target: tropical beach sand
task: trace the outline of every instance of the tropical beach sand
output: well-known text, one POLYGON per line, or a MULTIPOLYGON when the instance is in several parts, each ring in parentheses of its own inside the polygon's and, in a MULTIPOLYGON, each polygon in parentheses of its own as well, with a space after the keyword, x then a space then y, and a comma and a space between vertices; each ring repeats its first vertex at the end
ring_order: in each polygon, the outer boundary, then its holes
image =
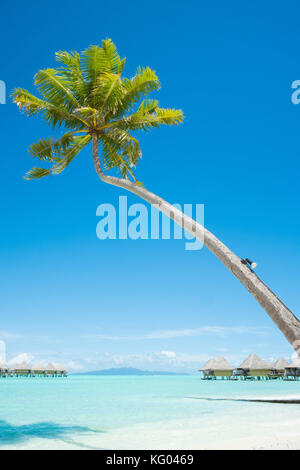
POLYGON ((295 397, 300 399, 300 382, 267 381, 263 382, 205 382, 194 376, 113 377, 95 376, 72 376, 66 379, 4 379, 0 381, 0 449, 224 449, 300 449, 300 404, 265 403, 230 400, 244 398, 295 397))

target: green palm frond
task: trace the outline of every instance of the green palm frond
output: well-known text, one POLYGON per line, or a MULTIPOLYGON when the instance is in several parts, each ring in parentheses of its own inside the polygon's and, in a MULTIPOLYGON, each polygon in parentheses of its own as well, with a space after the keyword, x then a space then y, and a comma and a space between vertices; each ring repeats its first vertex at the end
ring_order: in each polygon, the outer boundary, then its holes
POLYGON ((103 63, 107 68, 107 72, 111 71, 113 73, 119 73, 119 70, 124 68, 125 63, 124 58, 122 61, 117 51, 117 49, 115 45, 111 40, 112 39, 107 39, 102 41, 102 46, 101 48, 103 52, 103 59, 102 57, 103 63))
POLYGON ((139 160, 142 156, 142 154, 138 140, 131 135, 127 132, 123 130, 119 129, 112 129, 104 136, 108 139, 115 144, 115 145, 121 153, 123 157, 125 157, 128 164, 131 168, 135 168, 139 160))
POLYGON ((121 59, 117 67, 116 72, 117 74, 121 75, 124 69, 126 61, 126 58, 122 58, 124 59, 121 59))
POLYGON ((34 147, 33 151, 35 156, 39 155, 38 151, 43 152, 40 159, 55 163, 51 168, 47 169, 35 167, 25 175, 25 179, 29 180, 42 178, 42 177, 61 173, 73 160, 79 153, 91 140, 91 136, 89 135, 82 137, 77 137, 66 135, 58 141, 53 142, 48 139, 44 139, 30 148, 34 147))
POLYGON ((122 177, 127 177, 128 172, 132 177, 136 181, 133 171, 142 155, 142 154, 138 140, 136 139, 127 132, 119 129, 113 129, 101 136, 100 140, 103 147, 103 155, 104 165, 107 170, 117 167, 119 170, 122 177))
POLYGON ((116 111, 119 106, 120 106, 123 94, 123 89, 121 80, 120 75, 116 74, 110 73, 105 72, 97 78, 92 92, 92 96, 93 106, 103 113, 103 115, 112 114, 116 111))
POLYGON ((148 113, 151 114, 155 113, 158 108, 159 104, 160 103, 156 100, 151 99, 147 99, 142 101, 138 109, 139 112, 146 114, 148 113))
POLYGON ((102 41, 102 45, 101 47, 93 45, 83 52, 81 58, 81 68, 87 80, 93 85, 101 73, 109 73, 120 74, 124 67, 125 63, 125 59, 121 60, 121 59, 113 42, 109 39, 102 41))
POLYGON ((75 97, 72 92, 70 88, 70 81, 58 71, 54 69, 45 69, 38 72, 35 77, 35 84, 42 95, 44 99, 57 106, 64 105, 69 111, 80 106, 80 104, 75 97))
POLYGON ((24 178, 27 180, 40 179, 43 177, 48 176, 51 174, 51 169, 46 169, 37 167, 33 167, 30 171, 27 172, 24 178))
POLYGON ((59 126, 63 125, 67 128, 72 129, 78 128, 82 128, 83 124, 66 108, 62 105, 56 106, 46 101, 36 97, 26 90, 20 88, 14 90, 11 96, 14 102, 16 103, 20 110, 24 111, 28 116, 33 116, 39 114, 41 114, 48 124, 54 127, 57 125, 59 126))
POLYGON ((133 133, 140 130, 144 131, 164 125, 176 125, 182 122, 184 117, 181 110, 160 108, 157 100, 149 99, 148 95, 160 89, 160 83, 155 71, 148 67, 144 68, 139 67, 133 79, 122 77, 126 59, 121 59, 114 44, 109 38, 101 42, 101 46, 93 45, 81 53, 62 51, 56 52, 57 69, 50 68, 39 71, 35 77, 35 84, 41 96, 35 96, 28 91, 21 88, 14 90, 12 98, 19 108, 29 116, 41 116, 51 127, 63 129, 64 135, 59 138, 51 137, 39 140, 28 148, 31 156, 49 164, 50 168, 41 168, 35 167, 27 173, 26 179, 41 178, 48 175, 61 173, 90 141, 95 133, 102 146, 102 160, 106 170, 118 169, 123 179, 130 176, 138 183, 133 172, 142 155, 139 143, 133 133))
POLYGON ((65 152, 61 152, 60 158, 55 165, 51 168, 51 173, 56 175, 62 172, 73 160, 87 144, 91 141, 91 135, 87 135, 83 137, 75 137, 73 141, 72 146, 66 149, 65 152))
POLYGON ((111 170, 109 169, 117 168, 121 174, 122 178, 126 178, 128 173, 135 179, 134 175, 130 167, 130 162, 127 161, 127 156, 123 154, 120 150, 118 144, 114 140, 109 138, 110 137, 106 135, 101 137, 103 160, 104 166, 106 170, 111 170))
POLYGON ((151 112, 145 111, 143 105, 137 112, 127 117, 125 117, 115 122, 111 123, 111 126, 121 129, 129 131, 133 131, 142 130, 146 131, 152 128, 157 127, 164 124, 171 125, 178 125, 183 121, 184 117, 183 112, 180 110, 171 109, 155 108, 155 110, 152 109, 151 112))
POLYGON ((80 55, 77 51, 71 52, 64 51, 60 51, 55 54, 57 63, 58 62, 62 64, 59 70, 63 76, 67 79, 69 88, 72 92, 77 101, 82 105, 84 105, 86 98, 86 94, 88 90, 88 84, 84 79, 82 71, 80 65, 80 55))
POLYGON ((61 138, 56 140, 52 137, 41 139, 36 143, 32 144, 29 149, 29 152, 32 156, 37 158, 42 161, 55 162, 58 156, 62 153, 66 151, 68 147, 70 147, 74 140, 74 134, 67 132, 61 138))
POLYGON ((178 125, 182 123, 184 119, 184 115, 182 111, 182 110, 160 108, 159 108, 152 114, 153 120, 154 123, 156 121, 158 125, 164 124, 165 125, 178 125))
POLYGON ((145 96, 154 91, 159 90, 160 86, 159 80, 155 72, 148 67, 146 68, 138 68, 137 74, 130 80, 126 78, 122 80, 124 90, 124 94, 121 105, 117 111, 115 115, 117 117, 123 114, 127 111, 131 109, 145 96))
POLYGON ((90 125, 95 127, 97 122, 102 120, 101 119, 101 115, 97 110, 97 109, 88 106, 75 109, 74 112, 75 116, 79 119, 86 123, 87 127, 90 125))

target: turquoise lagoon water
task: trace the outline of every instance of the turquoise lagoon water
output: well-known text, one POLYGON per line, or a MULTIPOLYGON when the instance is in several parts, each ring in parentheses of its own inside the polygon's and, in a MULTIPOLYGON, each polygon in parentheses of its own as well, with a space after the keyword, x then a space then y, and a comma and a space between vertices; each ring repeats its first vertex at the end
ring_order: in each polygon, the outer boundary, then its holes
POLYGON ((93 376, 75 375, 67 378, 14 378, 0 379, 0 449, 199 449, 222 448, 277 448, 281 446, 290 448, 300 448, 300 404, 287 404, 254 403, 238 401, 206 400, 202 398, 224 398, 284 396, 300 396, 300 382, 268 381, 255 382, 203 381, 197 376, 93 376))

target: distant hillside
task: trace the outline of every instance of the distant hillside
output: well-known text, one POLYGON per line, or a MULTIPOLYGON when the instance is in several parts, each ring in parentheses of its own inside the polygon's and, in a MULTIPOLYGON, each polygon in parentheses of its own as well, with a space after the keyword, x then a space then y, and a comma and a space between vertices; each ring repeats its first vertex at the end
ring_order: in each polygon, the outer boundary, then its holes
POLYGON ((83 373, 77 374, 75 375, 110 375, 108 376, 115 375, 136 375, 140 376, 167 375, 190 375, 186 373, 167 372, 163 371, 146 371, 134 368, 110 368, 112 369, 107 369, 95 371, 91 371, 83 373))

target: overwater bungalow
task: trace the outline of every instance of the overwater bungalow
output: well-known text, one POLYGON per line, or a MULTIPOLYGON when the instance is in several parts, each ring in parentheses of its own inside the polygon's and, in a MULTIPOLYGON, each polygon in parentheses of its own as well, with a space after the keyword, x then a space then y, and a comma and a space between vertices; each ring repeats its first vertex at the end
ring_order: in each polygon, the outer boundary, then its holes
POLYGON ((32 375, 35 376, 45 376, 45 369, 42 365, 41 363, 37 362, 32 367, 32 375))
POLYGON ((18 364, 17 364, 12 367, 13 376, 14 375, 18 377, 19 376, 27 376, 27 377, 31 375, 31 368, 29 364, 25 362, 22 363, 18 364))
POLYGON ((281 357, 282 358, 280 358, 272 364, 272 367, 269 374, 270 378, 274 379, 283 377, 285 372, 285 369, 290 367, 290 365, 288 361, 281 357))
POLYGON ((23 362, 15 365, 10 368, 2 361, 0 361, 0 378, 3 377, 67 377, 67 370, 63 365, 59 364, 55 365, 51 363, 48 364, 45 369, 40 362, 35 363, 32 367, 27 363, 23 362))
POLYGON ((287 365, 289 366, 285 368, 284 375, 284 380, 299 380, 300 378, 300 359, 296 360, 291 364, 287 365))
POLYGON ((64 377, 68 376, 67 375, 67 371, 66 368, 62 365, 60 364, 56 364, 57 375, 64 377))
POLYGON ((223 357, 218 357, 215 361, 213 365, 213 370, 215 378, 216 377, 221 377, 223 380, 224 378, 228 379, 233 375, 233 371, 234 367, 223 357))
POLYGON ((246 379, 250 378, 255 379, 261 380, 259 379, 265 379, 269 378, 269 375, 272 368, 271 364, 268 363, 259 357, 255 354, 250 354, 238 367, 233 374, 236 376, 242 377, 246 379))
POLYGON ((50 363, 46 366, 45 371, 46 375, 49 376, 56 376, 57 374, 57 370, 55 366, 51 363, 50 363))
POLYGON ((207 379, 208 380, 213 378, 213 371, 212 367, 215 360, 214 358, 210 358, 199 370, 203 375, 203 379, 207 379))
POLYGON ((224 357, 220 357, 216 359, 212 358, 200 369, 198 370, 202 371, 203 375, 203 379, 215 379, 219 378, 224 379, 230 379, 233 373, 233 369, 234 369, 224 357))

